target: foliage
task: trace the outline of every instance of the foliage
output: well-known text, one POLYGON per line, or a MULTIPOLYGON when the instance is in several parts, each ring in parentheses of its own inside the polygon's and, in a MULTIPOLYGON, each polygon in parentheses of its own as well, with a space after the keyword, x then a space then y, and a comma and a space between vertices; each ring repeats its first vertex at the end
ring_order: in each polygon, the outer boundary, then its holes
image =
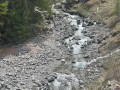
POLYGON ((116 2, 115 7, 114 14, 118 15, 119 17, 120 15, 120 0, 116 0, 115 4, 116 2))
POLYGON ((10 42, 15 43, 19 43, 17 42, 22 41, 26 39, 31 35, 33 31, 31 30, 32 26, 32 25, 37 23, 40 24, 42 20, 42 17, 40 13, 35 11, 34 9, 36 5, 37 6, 43 10, 47 10, 49 14, 53 13, 51 11, 52 0, 23 0, 1 0, 0 3, 0 43, 8 43, 10 42))

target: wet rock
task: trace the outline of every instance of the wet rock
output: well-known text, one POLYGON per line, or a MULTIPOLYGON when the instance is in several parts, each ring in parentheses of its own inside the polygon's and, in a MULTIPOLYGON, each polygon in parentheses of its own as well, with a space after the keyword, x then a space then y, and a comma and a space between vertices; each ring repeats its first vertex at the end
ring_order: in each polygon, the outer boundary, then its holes
POLYGON ((81 85, 85 84, 84 83, 83 80, 80 80, 79 83, 81 85))
POLYGON ((97 39, 97 43, 100 44, 102 41, 99 39, 97 39))
POLYGON ((73 64, 77 62, 74 60, 70 63, 74 63, 73 64))
POLYGON ((93 42, 90 40, 89 40, 87 41, 87 45, 89 45, 93 42))
POLYGON ((57 76, 55 73, 53 76, 56 80, 57 76))
POLYGON ((79 45, 79 42, 76 42, 76 45, 79 45))
POLYGON ((89 58, 89 55, 85 55, 84 58, 89 58))
POLYGON ((94 38, 92 41, 92 43, 95 43, 96 42, 94 38))
POLYGON ((72 38, 75 40, 81 40, 80 36, 77 36, 77 35, 72 38))
POLYGON ((92 35, 88 36, 92 39, 95 37, 92 35))
POLYGON ((83 22, 82 25, 82 27, 86 27, 87 25, 87 23, 83 22))
POLYGON ((91 26, 94 25, 94 22, 90 22, 90 20, 87 25, 87 26, 91 26))
POLYGON ((85 87, 82 85, 80 85, 80 89, 83 89, 85 87))
POLYGON ((82 30, 82 31, 80 32, 84 34, 88 32, 86 30, 82 30))
POLYGON ((48 82, 53 82, 55 79, 55 77, 53 76, 51 76, 47 78, 48 82))
POLYGON ((70 46, 70 49, 73 50, 73 48, 74 47, 70 46))
POLYGON ((84 44, 83 46, 82 44, 81 48, 85 48, 84 44))
POLYGON ((73 50, 71 49, 69 50, 70 54, 73 50))
POLYGON ((74 28, 73 31, 77 31, 78 29, 79 28, 74 28))
POLYGON ((77 21, 78 26, 81 22, 80 20, 77 20, 77 21))
POLYGON ((87 72, 90 72, 92 70, 88 69, 87 68, 87 72))
POLYGON ((69 33, 69 37, 73 36, 73 33, 69 33))
POLYGON ((65 59, 62 59, 61 62, 63 64, 65 64, 65 59))

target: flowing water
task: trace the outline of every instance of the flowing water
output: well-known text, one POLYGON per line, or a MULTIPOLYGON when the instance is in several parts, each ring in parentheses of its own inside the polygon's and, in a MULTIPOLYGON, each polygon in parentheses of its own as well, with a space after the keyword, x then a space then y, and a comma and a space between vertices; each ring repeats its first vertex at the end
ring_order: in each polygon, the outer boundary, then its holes
POLYGON ((105 56, 102 56, 92 60, 89 62, 88 62, 82 57, 84 56, 83 53, 82 48, 81 50, 82 45, 86 44, 88 39, 89 40, 91 39, 89 38, 88 37, 83 35, 83 33, 81 33, 84 28, 83 26, 82 28, 82 22, 78 26, 77 21, 78 18, 81 22, 82 20, 76 15, 71 15, 68 13, 62 12, 61 10, 57 9, 54 8, 55 5, 53 5, 52 9, 54 13, 58 14, 62 13, 61 12, 67 16, 63 18, 63 19, 67 20, 71 25, 75 26, 78 30, 74 31, 74 35, 66 39, 65 40, 66 44, 67 43, 69 49, 72 48, 71 57, 67 60, 65 60, 65 63, 64 63, 56 69, 57 77, 57 78, 52 84, 52 86, 53 90, 81 90, 81 89, 85 90, 83 86, 80 85, 80 81, 82 80, 83 81, 85 80, 84 73, 84 68, 93 63, 97 61, 110 56, 110 55, 120 51, 120 50, 118 50, 112 53, 105 56), (81 39, 74 39, 75 37, 79 37, 81 39), (71 63, 72 62, 74 63, 71 63))
MULTIPOLYGON (((90 38, 87 37, 82 34, 81 31, 85 28, 83 27, 82 26, 82 21, 81 24, 78 25, 77 22, 76 18, 80 18, 79 19, 81 18, 76 15, 71 15, 67 13, 63 12, 63 13, 67 15, 67 17, 62 18, 66 20, 69 22, 70 22, 70 24, 74 26, 79 30, 75 31, 74 30, 74 35, 66 39, 65 41, 67 44, 69 49, 71 47, 73 48, 71 53, 72 55, 69 60, 65 60, 65 64, 62 65, 55 71, 59 73, 57 73, 57 78, 52 84, 53 88, 52 86, 53 90, 80 90, 79 83, 79 82, 80 79, 85 80, 84 79, 84 68, 86 67, 87 63, 83 57, 82 53, 81 46, 86 43, 86 41, 90 39, 90 38), (79 40, 75 40, 74 37, 78 37, 81 39, 79 40), (61 73, 58 71, 63 71, 61 70, 65 71, 69 71, 67 72, 61 73), (78 78, 75 76, 79 75, 80 78, 79 78, 79 80, 78 81, 78 78), (71 61, 74 61, 74 63, 71 63, 71 61), (77 45, 76 43, 77 41, 77 45)), ((56 9, 54 9, 54 4, 52 8, 52 9, 54 13, 58 14, 63 11, 56 9)))

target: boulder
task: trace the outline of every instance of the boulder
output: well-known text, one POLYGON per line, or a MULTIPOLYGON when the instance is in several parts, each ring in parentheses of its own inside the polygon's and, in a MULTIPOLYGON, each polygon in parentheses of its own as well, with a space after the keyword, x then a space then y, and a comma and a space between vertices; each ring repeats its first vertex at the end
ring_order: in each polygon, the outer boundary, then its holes
POLYGON ((84 31, 81 31, 81 33, 85 33, 84 34, 88 32, 86 30, 82 30, 84 31))
POLYGON ((74 28, 73 31, 77 31, 78 29, 79 28, 74 28))
POLYGON ((79 42, 76 42, 76 45, 79 45, 79 42))
POLYGON ((84 44, 83 46, 82 44, 81 48, 85 48, 84 44))
POLYGON ((77 35, 72 38, 75 40, 81 40, 80 36, 77 35))
POLYGON ((83 22, 82 25, 82 27, 86 27, 87 25, 87 23, 83 22))
POLYGON ((80 20, 77 20, 77 21, 78 26, 81 22, 80 20))
POLYGON ((84 84, 83 80, 80 80, 79 83, 80 85, 84 84))
POLYGON ((90 20, 87 24, 87 26, 91 26, 94 25, 94 22, 90 22, 90 20))
POLYGON ((74 60, 70 63, 74 63, 73 64, 77 62, 74 60))
POLYGON ((61 62, 63 64, 65 64, 65 59, 62 59, 61 62))
POLYGON ((102 41, 99 39, 97 39, 97 43, 100 44, 102 41))
POLYGON ((85 55, 84 58, 89 58, 89 55, 85 55))
POLYGON ((87 45, 89 45, 93 42, 90 40, 89 40, 87 41, 87 45))
POLYGON ((47 78, 48 82, 53 82, 55 79, 55 77, 53 76, 51 76, 47 78))

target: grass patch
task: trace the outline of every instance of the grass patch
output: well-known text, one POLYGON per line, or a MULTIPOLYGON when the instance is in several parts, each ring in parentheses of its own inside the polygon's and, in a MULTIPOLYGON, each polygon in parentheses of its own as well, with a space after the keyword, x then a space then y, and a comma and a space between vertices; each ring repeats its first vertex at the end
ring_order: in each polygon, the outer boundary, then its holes
POLYGON ((115 36, 120 33, 120 22, 116 24, 115 28, 113 28, 113 30, 111 32, 112 36, 115 36))

